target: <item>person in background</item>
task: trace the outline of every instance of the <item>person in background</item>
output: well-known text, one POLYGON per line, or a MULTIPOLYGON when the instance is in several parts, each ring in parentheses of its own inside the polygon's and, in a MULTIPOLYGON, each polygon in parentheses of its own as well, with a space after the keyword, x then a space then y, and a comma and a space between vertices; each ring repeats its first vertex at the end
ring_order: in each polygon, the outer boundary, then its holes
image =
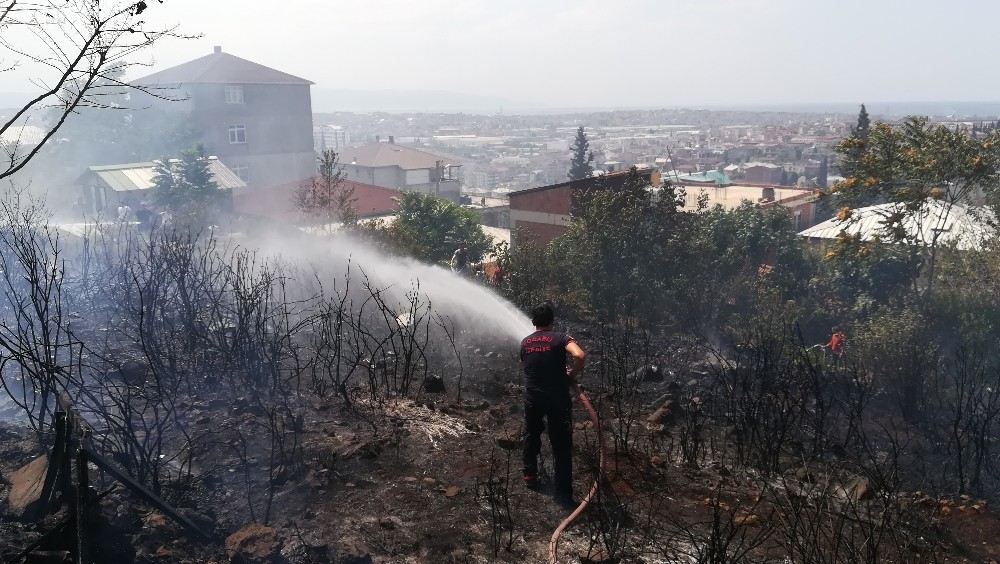
POLYGON ((135 211, 136 220, 139 222, 142 227, 147 227, 151 226, 152 218, 152 213, 148 202, 142 200, 135 211))
POLYGON ((834 327, 831 331, 832 334, 830 340, 827 344, 826 347, 831 353, 839 355, 843 353, 846 340, 846 335, 841 331, 839 327, 834 327))
POLYGON ((452 271, 462 274, 466 272, 469 262, 469 256, 468 251, 464 242, 462 242, 459 247, 454 253, 452 257, 450 266, 451 266, 452 271))
POLYGON ((532 308, 531 315, 535 331, 521 341, 520 352, 525 388, 525 431, 523 457, 523 474, 526 487, 533 489, 538 487, 537 459, 541 446, 541 433, 547 427, 554 458, 555 498, 561 507, 573 507, 572 468, 572 404, 570 392, 571 386, 584 367, 585 353, 571 336, 565 333, 553 331, 554 311, 552 304, 547 302, 532 308), (572 367, 567 367, 567 358, 572 358, 572 367))

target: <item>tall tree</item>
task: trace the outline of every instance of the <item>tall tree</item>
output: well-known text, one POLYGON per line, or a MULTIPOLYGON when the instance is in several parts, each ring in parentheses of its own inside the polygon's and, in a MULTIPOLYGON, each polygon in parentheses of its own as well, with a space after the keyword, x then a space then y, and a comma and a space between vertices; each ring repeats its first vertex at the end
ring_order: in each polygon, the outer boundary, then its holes
POLYGON ((317 216, 330 225, 338 221, 347 225, 354 225, 357 221, 357 213, 354 206, 356 200, 354 188, 344 183, 345 175, 339 163, 339 154, 332 150, 324 148, 317 160, 319 176, 302 185, 296 194, 296 202, 300 210, 310 215, 317 216))
POLYGON ((593 172, 592 162, 594 158, 592 153, 589 148, 589 141, 585 133, 584 127, 580 126, 577 131, 576 137, 574 143, 571 147, 573 154, 568 175, 571 180, 577 180, 590 177, 593 172))
POLYGON ((868 139, 870 131, 870 120, 869 115, 864 104, 861 104, 856 126, 853 128, 852 135, 861 139, 866 140, 868 139))
POLYGON ((193 224, 201 224, 220 208, 226 199, 227 193, 220 189, 210 168, 210 162, 202 146, 198 145, 194 148, 183 152, 180 159, 165 158, 158 161, 154 170, 153 187, 153 196, 159 205, 175 214, 180 221, 193 224))
MULTIPOLYGON (((851 128, 851 135, 843 140, 838 148, 842 156, 840 163, 840 170, 845 177, 851 177, 855 172, 855 168, 866 151, 871 133, 871 125, 869 115, 864 104, 862 103, 858 116, 856 125, 851 128)), ((872 203, 874 200, 864 201, 853 202, 855 207, 872 203)))
POLYGON ((817 179, 817 183, 820 188, 827 188, 828 182, 829 171, 828 156, 824 155, 821 159, 817 179))
POLYGON ((219 187, 210 168, 210 162, 205 153, 204 147, 200 144, 192 149, 182 152, 180 166, 181 177, 189 192, 191 201, 200 205, 214 203, 219 199, 219 187))
POLYGON ((159 160, 155 161, 152 194, 157 203, 167 208, 178 197, 179 187, 181 181, 179 171, 178 160, 166 157, 159 160))

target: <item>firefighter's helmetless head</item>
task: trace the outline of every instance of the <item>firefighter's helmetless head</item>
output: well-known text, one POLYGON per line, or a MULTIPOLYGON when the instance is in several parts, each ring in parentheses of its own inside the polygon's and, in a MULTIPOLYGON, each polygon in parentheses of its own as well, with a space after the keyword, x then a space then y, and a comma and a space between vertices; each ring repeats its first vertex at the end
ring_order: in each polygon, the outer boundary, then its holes
POLYGON ((552 326, 554 322, 554 308, 551 302, 547 301, 533 307, 531 311, 532 323, 537 328, 546 328, 552 326))

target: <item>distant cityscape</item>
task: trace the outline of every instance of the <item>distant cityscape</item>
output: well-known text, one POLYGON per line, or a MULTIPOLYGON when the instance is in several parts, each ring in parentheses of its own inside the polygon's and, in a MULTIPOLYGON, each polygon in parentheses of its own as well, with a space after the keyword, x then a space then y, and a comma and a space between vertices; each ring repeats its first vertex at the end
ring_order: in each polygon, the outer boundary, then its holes
MULTIPOLYGON (((816 190, 828 188, 842 178, 835 148, 856 123, 859 105, 847 104, 701 109, 658 109, 549 111, 536 105, 519 112, 504 112, 502 99, 442 92, 336 91, 316 89, 311 81, 232 55, 218 46, 210 54, 132 81, 133 85, 167 95, 148 95, 140 91, 128 99, 130 116, 123 123, 134 130, 180 132, 175 143, 151 143, 157 136, 143 134, 129 151, 95 148, 65 155, 52 153, 65 174, 60 179, 50 161, 48 184, 71 183, 57 192, 72 195, 74 213, 101 214, 122 206, 146 208, 156 159, 166 150, 176 155, 197 143, 213 158, 212 169, 219 184, 233 189, 234 208, 238 213, 286 219, 299 217, 293 197, 297 187, 316 175, 316 157, 324 151, 336 151, 344 179, 352 184, 360 217, 383 217, 395 213, 394 195, 406 190, 435 195, 477 211, 484 226, 508 241, 512 230, 534 231, 542 239, 552 239, 569 223, 569 193, 581 186, 567 183, 571 143, 582 126, 587 137, 595 176, 620 174, 635 168, 653 185, 665 181, 685 189, 685 209, 717 205, 730 209, 747 202, 787 207, 797 230, 817 224, 816 190), (316 111, 340 104, 349 107, 381 106, 399 111, 316 111), (408 105, 419 108, 458 108, 463 111, 400 110, 408 105)), ((1000 104, 958 102, 926 104, 870 104, 869 110, 875 119, 896 120, 895 111, 934 113, 936 122, 971 130, 1000 113, 1000 104)), ((43 139, 43 116, 4 132, 3 145, 23 151, 43 139)), ((58 144, 87 148, 73 139, 94 138, 99 145, 110 133, 66 129, 58 144)))
POLYGON ((843 114, 781 114, 756 112, 662 110, 553 115, 513 115, 346 113, 315 115, 317 146, 342 151, 349 147, 394 139, 395 143, 436 153, 453 165, 461 165, 460 177, 467 194, 494 195, 566 181, 569 148, 578 127, 585 126, 596 168, 610 172, 633 167, 658 169, 674 181, 699 180, 691 174, 719 171, 718 183, 741 180, 751 182, 790 185, 830 181, 817 178, 822 161, 833 157, 832 147, 847 133, 854 116, 843 114))

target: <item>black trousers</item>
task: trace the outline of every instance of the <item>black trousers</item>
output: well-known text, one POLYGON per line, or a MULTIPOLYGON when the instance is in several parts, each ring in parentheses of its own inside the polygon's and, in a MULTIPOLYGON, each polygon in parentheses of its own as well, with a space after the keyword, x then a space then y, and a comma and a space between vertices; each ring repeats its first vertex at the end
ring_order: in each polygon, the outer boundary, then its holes
POLYGON ((541 435, 547 426, 554 459, 555 495, 562 497, 572 497, 572 404, 569 394, 559 394, 555 395, 539 392, 528 391, 525 395, 525 430, 523 458, 524 472, 526 476, 537 476, 537 460, 541 447, 541 435))

